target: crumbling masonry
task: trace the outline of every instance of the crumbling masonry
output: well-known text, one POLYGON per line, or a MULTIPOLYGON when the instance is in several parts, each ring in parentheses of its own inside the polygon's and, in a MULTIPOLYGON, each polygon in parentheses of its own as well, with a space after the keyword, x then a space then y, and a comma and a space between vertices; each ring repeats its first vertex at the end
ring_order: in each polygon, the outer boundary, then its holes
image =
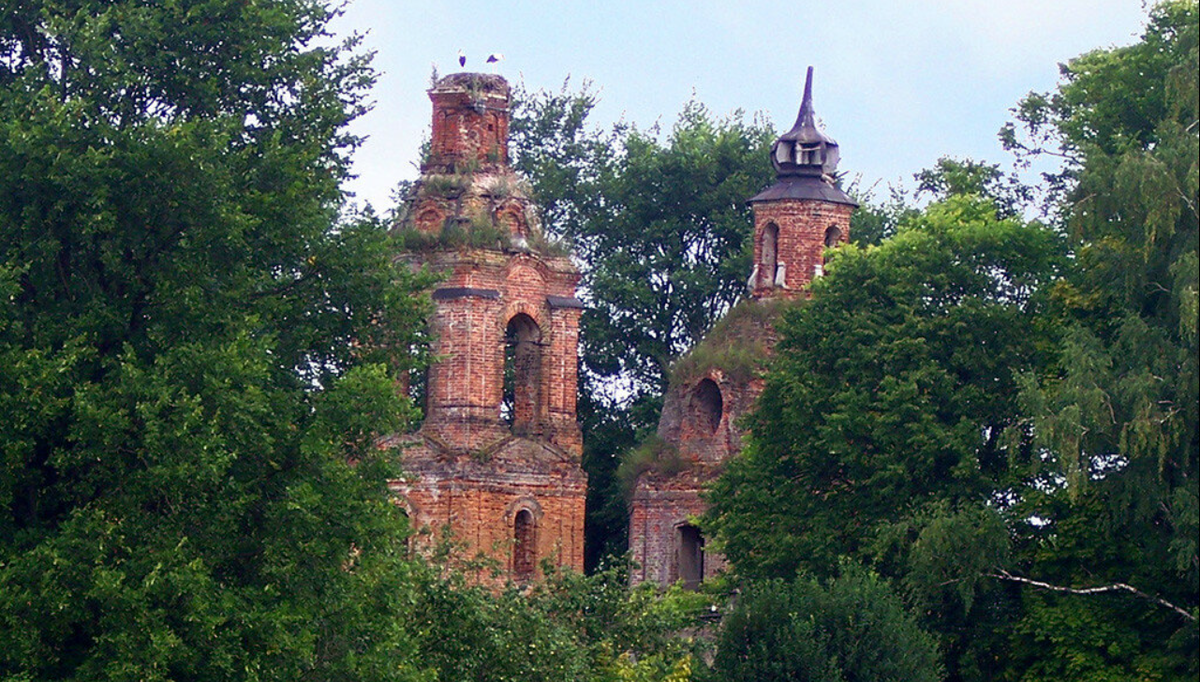
POLYGON ((432 140, 400 228, 407 247, 401 258, 443 274, 444 279, 431 294, 436 310, 431 325, 433 362, 425 386, 425 421, 415 436, 394 436, 385 444, 401 448, 404 476, 390 486, 419 532, 416 542, 425 548, 447 536, 466 546, 460 554, 489 557, 502 578, 524 581, 538 578, 543 560, 582 572, 586 475, 580 467, 581 435, 576 419, 578 323, 583 304, 574 296, 579 276, 567 254, 544 241, 525 185, 508 163, 509 85, 497 75, 462 73, 440 79, 429 92, 433 105, 432 140))
MULTIPOLYGON (((431 324, 433 362, 425 382, 425 421, 414 435, 389 437, 384 445, 401 448, 405 475, 390 486, 419 532, 416 543, 426 549, 445 535, 465 545, 466 554, 489 557, 503 579, 526 581, 539 578, 541 561, 582 571, 586 476, 580 467, 581 437, 576 418, 578 324, 582 306, 575 293, 579 276, 568 255, 543 239, 526 186, 508 164, 509 85, 498 75, 460 73, 439 80, 429 92, 433 105, 432 143, 399 228, 406 244, 403 260, 441 272, 445 278, 432 293, 436 311, 431 324)), ((705 549, 705 538, 693 521, 706 509, 700 493, 743 446, 739 421, 764 388, 760 372, 776 341, 773 321, 783 307, 806 296, 809 283, 822 274, 826 249, 847 242, 854 202, 834 184, 838 145, 815 128, 810 68, 797 122, 770 150, 777 182, 749 200, 754 214, 754 265, 747 284, 749 293, 674 370, 652 455, 634 484, 629 531, 631 553, 640 566, 633 580, 693 586, 724 568, 724 557, 705 549)))

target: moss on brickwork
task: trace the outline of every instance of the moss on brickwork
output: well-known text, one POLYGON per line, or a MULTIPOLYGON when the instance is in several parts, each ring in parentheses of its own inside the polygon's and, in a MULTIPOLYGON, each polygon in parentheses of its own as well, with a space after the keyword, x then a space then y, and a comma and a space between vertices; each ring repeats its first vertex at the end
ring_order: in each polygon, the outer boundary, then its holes
POLYGON ((689 465, 680 455, 676 446, 668 442, 656 434, 649 437, 639 446, 625 455, 618 468, 617 475, 623 492, 627 499, 631 498, 637 479, 644 474, 650 472, 666 476, 674 475, 684 470, 689 465))
POLYGON ((671 369, 670 381, 672 385, 689 384, 717 369, 728 378, 737 381, 749 380, 763 369, 771 346, 774 342, 774 323, 785 308, 798 303, 779 299, 757 300, 746 299, 734 306, 690 352, 675 362, 671 369))

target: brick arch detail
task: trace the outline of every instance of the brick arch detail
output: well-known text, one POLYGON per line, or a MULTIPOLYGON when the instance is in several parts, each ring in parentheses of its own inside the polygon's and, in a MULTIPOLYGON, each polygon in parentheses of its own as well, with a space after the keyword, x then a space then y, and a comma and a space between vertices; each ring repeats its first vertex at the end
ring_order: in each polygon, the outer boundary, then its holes
POLYGON ((537 326, 541 337, 541 343, 544 345, 548 343, 551 337, 551 326, 543 306, 536 305, 526 300, 515 300, 510 302, 503 308, 498 322, 502 337, 510 321, 518 315, 524 314, 531 318, 537 326))
POLYGON ((513 271, 519 268, 526 268, 534 271, 543 282, 547 282, 553 278, 554 273, 546 263, 540 258, 528 253, 523 253, 515 256, 508 263, 505 272, 505 278, 511 278, 513 271))
MULTIPOLYGON (((515 233, 525 235, 529 233, 530 229, 527 218, 526 207, 522 202, 514 199, 508 199, 498 204, 492 212, 492 217, 495 224, 499 226, 505 226, 505 216, 511 216, 516 228, 515 233)), ((539 274, 545 279, 546 273, 539 270, 539 274)))
POLYGON ((531 495, 522 495, 509 503, 506 507, 504 512, 503 519, 506 525, 510 526, 514 523, 517 514, 523 511, 529 511, 535 524, 539 523, 544 515, 544 511, 542 507, 535 497, 531 495))

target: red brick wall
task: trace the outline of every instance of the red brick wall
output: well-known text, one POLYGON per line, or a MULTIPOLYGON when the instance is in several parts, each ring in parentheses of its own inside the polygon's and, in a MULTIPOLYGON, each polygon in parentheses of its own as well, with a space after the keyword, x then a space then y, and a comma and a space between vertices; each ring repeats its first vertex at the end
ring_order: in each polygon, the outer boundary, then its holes
POLYGON ((504 333, 510 319, 521 313, 533 319, 541 330, 540 392, 531 433, 578 457, 583 447, 576 417, 579 308, 554 305, 554 301, 573 300, 578 274, 567 257, 544 258, 524 253, 505 253, 477 249, 435 254, 428 265, 449 274, 438 291, 467 290, 473 292, 438 301, 432 328, 434 336, 433 353, 439 360, 429 370, 426 428, 443 441, 467 449, 477 449, 509 432, 499 413, 503 395, 504 333))
MULTIPOLYGON (((449 458, 425 444, 410 445, 405 451, 406 478, 392 482, 391 489, 402 499, 416 533, 414 544, 418 551, 430 551, 443 537, 443 532, 448 525, 454 541, 461 544, 455 556, 468 561, 482 554, 502 570, 501 581, 512 573, 516 515, 523 509, 530 511, 534 520, 535 562, 538 566, 534 576, 541 577, 541 560, 550 559, 552 564, 583 571, 583 541, 586 477, 573 461, 544 461, 548 454, 530 452, 530 443, 512 439, 493 452, 449 458)), ((486 568, 479 577, 491 581, 486 568)))
MULTIPOLYGON (((471 226, 486 219, 521 239, 484 248, 443 246, 404 255, 407 261, 427 267, 445 276, 432 293, 435 309, 431 324, 433 363, 429 369, 425 420, 420 431, 410 438, 392 437, 384 445, 399 448, 404 475, 390 486, 419 532, 414 543, 419 550, 430 551, 448 529, 464 560, 482 553, 500 569, 500 581, 513 576, 517 515, 524 510, 531 514, 536 578, 543 558, 582 572, 586 475, 579 466, 582 444, 576 417, 579 305, 574 292, 580 276, 568 257, 532 253, 522 242, 533 228, 529 200, 507 162, 508 86, 498 75, 456 74, 440 80, 429 93, 433 103, 433 131, 430 154, 410 205, 410 222, 402 227, 436 236, 447 223, 471 226), (537 328, 526 328, 526 338, 537 339, 528 401, 516 401, 519 417, 511 428, 502 417, 506 328, 517 315, 526 315, 537 328)), ((487 568, 477 575, 481 581, 493 581, 487 568)))
POLYGON ((490 74, 460 73, 440 79, 429 92, 433 105, 432 129, 429 158, 422 167, 422 171, 440 169, 454 172, 466 166, 508 165, 509 86, 502 77, 490 74))
POLYGON ((812 280, 817 264, 824 265, 825 233, 831 226, 839 230, 838 243, 848 243, 852 206, 815 200, 793 199, 754 203, 753 207, 755 224, 755 248, 754 263, 758 264, 758 273, 752 295, 756 298, 775 295, 790 296, 800 295, 812 280), (764 264, 763 237, 767 227, 771 222, 778 226, 777 261, 785 264, 785 287, 781 290, 775 289, 772 274, 767 272, 770 268, 764 264))
MULTIPOLYGON (((722 463, 742 450, 742 434, 737 423, 753 406, 764 385, 762 378, 731 378, 719 367, 668 388, 657 434, 676 449, 686 468, 673 476, 650 472, 637 479, 630 511, 630 551, 640 567, 633 576, 634 582, 649 581, 665 586, 679 580, 679 526, 702 514, 707 506, 700 496, 707 484, 718 475, 722 463), (722 393, 723 413, 715 430, 695 410, 696 387, 706 378, 715 382, 722 393)), ((838 228, 837 243, 847 243, 852 206, 815 200, 779 200, 755 203, 755 262, 759 267, 751 296, 755 298, 804 297, 818 264, 824 265, 826 231, 831 227, 838 228), (764 263, 763 236, 769 224, 778 226, 777 261, 786 264, 784 287, 775 288, 774 275, 764 263)), ((776 340, 773 330, 765 329, 755 339, 732 335, 725 343, 758 342, 768 353, 776 340)), ((709 578, 725 566, 724 557, 706 550, 704 574, 709 578)))
MULTIPOLYGON (((706 507, 699 493, 718 472, 717 468, 700 466, 670 477, 647 473, 639 479, 631 505, 629 550, 637 565, 631 577, 634 583, 650 581, 665 587, 679 580, 680 526, 689 525, 690 521, 704 512, 706 507)), ((705 547, 704 555, 704 578, 711 578, 723 570, 726 564, 724 556, 705 547)))

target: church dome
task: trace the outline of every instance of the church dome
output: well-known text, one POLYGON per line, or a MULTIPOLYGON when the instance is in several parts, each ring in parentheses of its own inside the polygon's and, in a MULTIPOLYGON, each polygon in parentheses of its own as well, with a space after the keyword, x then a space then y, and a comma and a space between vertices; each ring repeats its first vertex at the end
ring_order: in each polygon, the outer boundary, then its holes
POLYGON ((791 175, 832 176, 836 171, 839 156, 838 143, 823 133, 816 126, 812 103, 812 85, 813 69, 810 65, 807 71, 806 81, 803 98, 796 122, 792 128, 777 139, 771 148, 771 160, 778 176, 791 175))

